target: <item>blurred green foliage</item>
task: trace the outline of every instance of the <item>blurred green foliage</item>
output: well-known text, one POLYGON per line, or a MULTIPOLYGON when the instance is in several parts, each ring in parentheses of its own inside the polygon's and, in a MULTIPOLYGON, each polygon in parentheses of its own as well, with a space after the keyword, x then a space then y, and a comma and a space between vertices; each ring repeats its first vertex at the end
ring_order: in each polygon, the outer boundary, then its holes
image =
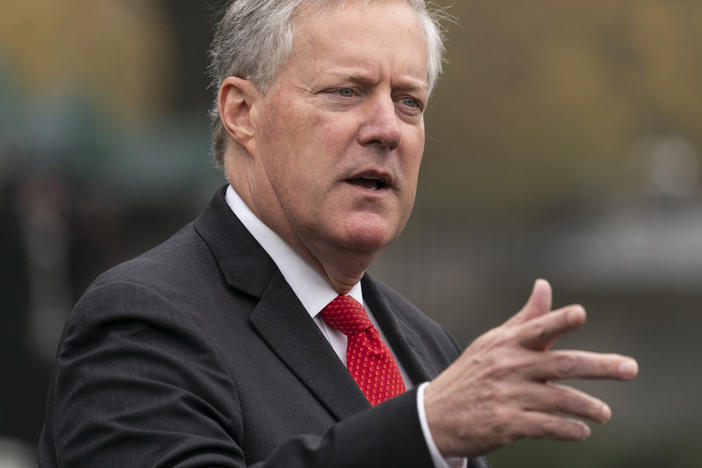
POLYGON ((702 80, 702 2, 683 0, 619 0, 597 1, 575 0, 518 0, 510 2, 467 1, 454 2, 448 11, 458 19, 448 29, 449 61, 427 114, 427 150, 418 203, 430 216, 438 204, 467 224, 477 221, 532 225, 593 198, 640 191, 642 183, 641 160, 632 148, 637 140, 651 135, 679 135, 702 147, 702 96, 699 91, 702 80))

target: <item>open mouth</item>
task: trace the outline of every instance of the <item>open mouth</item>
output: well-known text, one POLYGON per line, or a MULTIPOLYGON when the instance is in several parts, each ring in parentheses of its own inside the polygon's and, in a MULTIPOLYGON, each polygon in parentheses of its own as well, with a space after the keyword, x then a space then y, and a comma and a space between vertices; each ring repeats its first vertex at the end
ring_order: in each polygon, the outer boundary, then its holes
POLYGON ((371 190, 380 190, 388 188, 389 184, 385 182, 382 178, 370 177, 358 177, 356 178, 347 179, 346 182, 364 188, 371 190))

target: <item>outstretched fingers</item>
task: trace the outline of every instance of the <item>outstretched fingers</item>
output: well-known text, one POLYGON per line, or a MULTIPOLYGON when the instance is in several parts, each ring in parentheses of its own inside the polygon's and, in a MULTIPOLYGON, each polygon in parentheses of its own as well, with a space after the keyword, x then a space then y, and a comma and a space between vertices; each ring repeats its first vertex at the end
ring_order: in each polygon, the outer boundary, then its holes
POLYGON ((505 325, 517 325, 528 321, 534 318, 545 314, 550 311, 552 304, 552 290, 550 284, 545 279, 537 279, 534 284, 531 294, 526 304, 520 311, 505 322, 505 325))
POLYGON ((537 350, 546 350, 560 337, 579 328, 585 323, 586 317, 585 309, 578 305, 572 305, 552 312, 533 319, 522 325, 518 338, 520 345, 528 349, 537 350))
POLYGON ((522 413, 517 425, 520 429, 518 438, 525 438, 544 439, 568 441, 581 441, 586 439, 590 436, 591 431, 587 424, 581 421, 564 417, 536 411, 527 411, 522 413))
POLYGON ((632 380, 638 373, 638 365, 634 359, 617 354, 609 354, 570 350, 560 350, 541 354, 534 360, 532 364, 524 369, 524 376, 530 380, 537 381, 548 381, 570 379, 601 379, 632 380))
POLYGON ((585 419, 600 423, 606 423, 611 417, 611 410, 606 403, 586 393, 571 387, 550 383, 542 384, 530 383, 523 386, 519 396, 521 407, 527 411, 535 411, 553 414, 558 413, 585 419))
POLYGON ((550 285, 544 280, 537 280, 527 303, 520 311, 502 325, 482 335, 465 350, 462 356, 425 389, 425 407, 428 420, 438 448, 443 454, 469 456, 484 454, 519 438, 536 438, 577 441, 590 437, 590 428, 582 420, 604 423, 611 418, 611 410, 603 401, 573 388, 555 384, 559 380, 588 378, 597 379, 631 380, 638 374, 638 365, 632 358, 616 354, 604 354, 574 350, 549 350, 555 341, 582 326, 586 320, 586 312, 580 305, 571 305, 551 312, 552 293, 550 285))

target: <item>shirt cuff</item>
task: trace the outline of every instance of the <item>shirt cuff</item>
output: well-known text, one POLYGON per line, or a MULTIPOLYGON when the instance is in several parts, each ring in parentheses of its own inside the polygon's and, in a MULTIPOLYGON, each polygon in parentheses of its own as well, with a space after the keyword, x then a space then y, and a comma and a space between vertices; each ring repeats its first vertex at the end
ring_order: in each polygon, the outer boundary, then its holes
POLYGON ((429 382, 424 382, 417 388, 417 407, 420 425, 432 460, 435 468, 466 468, 467 464, 467 458, 461 457, 443 457, 436 446, 427 422, 424 403, 424 391, 429 382))

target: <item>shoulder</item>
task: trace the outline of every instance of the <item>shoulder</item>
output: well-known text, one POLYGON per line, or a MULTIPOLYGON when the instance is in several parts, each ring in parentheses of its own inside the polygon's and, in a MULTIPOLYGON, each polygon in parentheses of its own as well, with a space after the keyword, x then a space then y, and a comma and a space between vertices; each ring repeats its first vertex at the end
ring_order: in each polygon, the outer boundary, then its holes
POLYGON ((216 264, 207 246, 190 223, 161 244, 146 252, 109 269, 99 276, 87 289, 86 294, 105 287, 111 284, 139 284, 152 289, 166 295, 170 294, 174 289, 179 288, 207 272, 213 273, 216 264))
POLYGON ((229 371, 227 355, 222 348, 224 341, 212 301, 214 294, 197 286, 217 280, 215 274, 206 272, 217 268, 206 246, 189 225, 161 245, 104 273, 88 288, 69 316, 58 347, 47 400, 47 414, 39 450, 40 459, 50 465, 52 456, 67 466, 115 466, 113 461, 148 454, 173 460, 174 453, 192 446, 194 440, 201 444, 215 444, 220 448, 202 456, 211 459, 207 466, 224 464, 225 453, 232 460, 239 455, 227 429, 237 427, 237 388, 229 371), (158 439, 169 442, 156 450, 153 444, 158 439), (188 427, 189 432, 175 432, 172 427, 188 427))
POLYGON ((99 336, 122 331, 127 323, 131 326, 146 325, 153 330, 166 325, 187 327, 191 326, 190 314, 184 313, 182 297, 191 297, 196 288, 188 285, 191 280, 203 277, 202 272, 208 269, 208 263, 215 263, 207 259, 208 251, 193 229, 192 224, 188 224, 166 241, 145 253, 111 268, 96 278, 83 294, 71 312, 66 323, 60 350, 65 350, 66 340, 99 336))
POLYGON ((59 347, 59 353, 64 353, 87 340, 97 347, 99 340, 123 333, 135 334, 152 333, 165 336, 171 341, 176 337, 199 348, 212 345, 213 337, 219 337, 218 331, 224 329, 223 321, 240 323, 240 319, 231 312, 242 311, 241 322, 249 303, 232 288, 228 288, 217 263, 207 245, 198 234, 191 223, 158 246, 103 273, 89 286, 68 316, 59 347))

